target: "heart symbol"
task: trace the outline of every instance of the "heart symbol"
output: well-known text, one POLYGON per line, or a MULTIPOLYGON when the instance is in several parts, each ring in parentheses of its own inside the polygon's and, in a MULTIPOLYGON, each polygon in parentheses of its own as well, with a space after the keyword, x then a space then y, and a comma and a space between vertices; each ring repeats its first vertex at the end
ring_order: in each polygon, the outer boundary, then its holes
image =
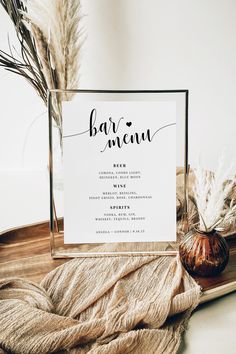
POLYGON ((126 122, 126 124, 129 128, 132 124, 132 122, 126 122))

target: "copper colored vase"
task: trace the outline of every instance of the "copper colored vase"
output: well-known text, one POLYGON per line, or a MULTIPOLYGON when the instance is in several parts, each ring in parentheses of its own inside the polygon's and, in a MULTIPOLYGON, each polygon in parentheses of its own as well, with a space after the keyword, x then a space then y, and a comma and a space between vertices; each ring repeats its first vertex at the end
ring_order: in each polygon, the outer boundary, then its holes
POLYGON ((229 259, 229 249, 225 239, 214 230, 210 232, 203 232, 193 229, 187 233, 183 241, 180 243, 179 250, 180 257, 183 265, 189 273, 195 274, 203 277, 207 277, 216 275, 223 271, 227 264, 229 259))

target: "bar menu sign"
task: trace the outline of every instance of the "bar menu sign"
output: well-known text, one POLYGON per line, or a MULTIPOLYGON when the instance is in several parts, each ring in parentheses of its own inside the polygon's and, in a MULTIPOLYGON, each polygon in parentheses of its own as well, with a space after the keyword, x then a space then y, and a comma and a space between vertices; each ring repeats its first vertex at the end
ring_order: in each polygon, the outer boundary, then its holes
POLYGON ((63 148, 64 182, 64 242, 68 244, 81 243, 140 242, 176 241, 176 101, 122 101, 80 100, 75 97, 72 101, 65 103, 63 109, 63 148))

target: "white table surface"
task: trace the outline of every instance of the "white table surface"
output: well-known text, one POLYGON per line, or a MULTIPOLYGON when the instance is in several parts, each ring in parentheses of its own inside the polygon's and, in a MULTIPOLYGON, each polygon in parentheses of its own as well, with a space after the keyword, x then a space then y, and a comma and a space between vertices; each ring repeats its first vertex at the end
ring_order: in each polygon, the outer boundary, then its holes
MULTIPOLYGON (((0 231, 14 227, 33 223, 49 219, 49 197, 48 178, 46 168, 43 172, 0 172, 0 231)), ((236 354, 236 292, 222 298, 201 306, 195 311, 190 320, 188 329, 184 337, 178 354, 236 354)))

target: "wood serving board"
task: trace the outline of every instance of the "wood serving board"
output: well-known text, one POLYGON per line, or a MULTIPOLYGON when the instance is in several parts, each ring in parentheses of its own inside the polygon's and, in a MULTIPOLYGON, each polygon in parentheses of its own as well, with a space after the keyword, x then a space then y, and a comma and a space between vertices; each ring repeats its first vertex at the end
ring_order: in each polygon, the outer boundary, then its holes
MULTIPOLYGON (((68 259, 52 259, 51 257, 49 243, 49 222, 43 222, 37 224, 26 226, 20 228, 9 230, 0 234, 0 279, 15 277, 25 278, 36 282, 40 282, 46 274, 60 265, 70 260, 68 259)), ((220 275, 209 278, 195 277, 195 279, 200 285, 203 292, 201 300, 201 303, 209 301, 232 292, 236 290, 236 235, 226 238, 230 248, 230 258, 229 263, 224 271, 220 275)))

